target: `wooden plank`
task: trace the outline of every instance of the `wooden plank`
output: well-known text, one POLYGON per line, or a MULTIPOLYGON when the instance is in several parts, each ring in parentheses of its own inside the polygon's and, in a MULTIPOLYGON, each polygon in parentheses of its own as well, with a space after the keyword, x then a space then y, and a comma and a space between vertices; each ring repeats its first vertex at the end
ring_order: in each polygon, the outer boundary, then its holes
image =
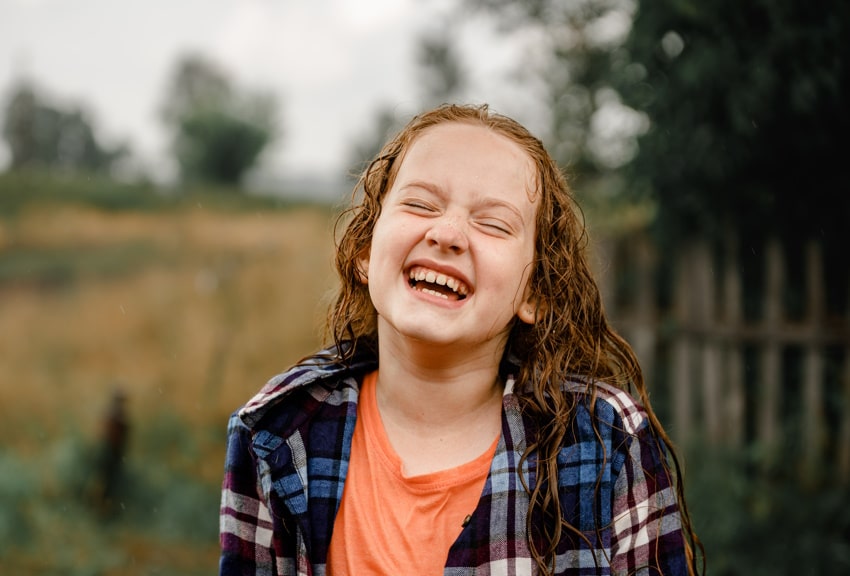
POLYGON ((596 238, 592 245, 593 247, 590 260, 606 313, 609 318, 619 321, 619 315, 620 311, 617 306, 615 290, 617 279, 617 272, 623 267, 615 258, 617 242, 609 236, 596 238))
MULTIPOLYGON (((681 331, 676 334, 671 345, 671 393, 673 400, 673 434, 678 444, 687 446, 691 439, 691 429, 693 422, 692 390, 693 386, 691 374, 692 345, 688 331, 681 331)), ((673 316, 676 327, 686 327, 691 323, 691 316, 691 247, 686 245, 677 255, 675 265, 673 316)))
MULTIPOLYGON (((843 359, 843 369, 841 373, 842 383, 842 400, 841 421, 838 435, 837 448, 837 463, 839 476, 842 482, 846 484, 850 483, 850 338, 845 343, 843 359)), ((848 295, 845 307, 845 321, 850 331, 850 286, 848 286, 848 295)))
MULTIPOLYGON (((760 403, 758 411, 758 440, 765 451, 771 458, 778 445, 780 431, 779 420, 781 365, 781 347, 776 339, 768 337, 762 346, 759 356, 759 375, 760 403)), ((785 274, 783 257, 778 240, 772 240, 767 243, 765 254, 766 277, 764 297, 764 310, 762 326, 766 335, 773 333, 781 324, 783 316, 782 301, 782 288, 785 274)))
MULTIPOLYGON (((815 480, 819 466, 822 462, 822 449, 824 437, 824 428, 823 385, 825 357, 823 348, 813 340, 804 347, 803 372, 803 391, 802 395, 803 413, 802 417, 803 449, 803 465, 805 480, 815 480)), ((809 241, 806 246, 805 257, 806 292, 806 320, 813 337, 818 333, 823 322, 825 303, 824 274, 821 247, 816 241, 809 241)))
MULTIPOLYGON (((706 440, 714 446, 719 443, 722 433, 720 406, 721 402, 721 358, 718 340, 713 338, 703 338, 698 344, 700 368, 700 376, 697 384, 702 392, 702 400, 701 404, 706 440)), ((704 240, 697 244, 692 261, 694 268, 693 280, 695 297, 693 301, 694 315, 699 326, 708 333, 716 322, 716 297, 711 250, 709 244, 704 240)))
MULTIPOLYGON (((724 376, 726 381, 725 396, 725 440, 734 447, 744 446, 746 428, 744 420, 746 402, 744 384, 744 370, 743 345, 740 339, 727 338, 724 346, 725 366, 724 376)), ((738 252, 738 239, 734 233, 728 233, 727 238, 723 276, 722 323, 733 331, 737 331, 742 322, 743 310, 743 294, 738 252)))
POLYGON ((641 365, 642 371, 647 385, 651 387, 655 374, 657 339, 658 332, 655 320, 657 316, 655 300, 656 290, 654 280, 655 259, 652 247, 648 239, 644 236, 640 236, 636 241, 634 246, 635 252, 636 280, 635 284, 634 313, 635 323, 629 334, 629 340, 641 365))

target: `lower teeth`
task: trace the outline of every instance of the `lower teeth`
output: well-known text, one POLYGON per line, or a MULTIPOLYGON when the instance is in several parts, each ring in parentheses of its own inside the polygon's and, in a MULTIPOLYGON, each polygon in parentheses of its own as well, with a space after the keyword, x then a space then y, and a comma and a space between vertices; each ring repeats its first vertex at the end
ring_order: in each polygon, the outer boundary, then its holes
POLYGON ((448 299, 448 296, 444 294, 431 289, 424 288, 420 290, 425 293, 440 297, 444 299, 448 299))

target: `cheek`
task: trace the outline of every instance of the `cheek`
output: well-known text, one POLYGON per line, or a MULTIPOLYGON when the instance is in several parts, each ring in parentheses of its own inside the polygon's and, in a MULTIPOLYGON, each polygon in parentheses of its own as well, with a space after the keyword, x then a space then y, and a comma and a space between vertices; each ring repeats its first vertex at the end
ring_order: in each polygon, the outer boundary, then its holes
POLYGON ((371 260, 380 262, 389 258, 398 257, 408 250, 413 241, 413 237, 416 233, 415 228, 411 226, 409 221, 394 220, 381 221, 380 219, 373 231, 371 242, 371 251, 370 256, 371 260))
POLYGON ((399 264, 400 252, 399 242, 393 234, 385 227, 376 227, 371 242, 368 255, 364 260, 365 264, 364 269, 369 277, 371 282, 375 282, 379 276, 388 274, 389 270, 399 264))
POLYGON ((369 249, 370 259, 374 260, 374 256, 378 256, 387 250, 392 247, 392 242, 387 241, 392 238, 391 226, 383 219, 379 219, 376 223, 372 231, 369 249))

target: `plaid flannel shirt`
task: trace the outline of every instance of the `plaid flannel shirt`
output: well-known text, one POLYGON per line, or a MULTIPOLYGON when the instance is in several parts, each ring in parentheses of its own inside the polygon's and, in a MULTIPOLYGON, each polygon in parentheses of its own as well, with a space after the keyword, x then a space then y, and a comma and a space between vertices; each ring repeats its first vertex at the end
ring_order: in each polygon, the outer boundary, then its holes
MULTIPOLYGON (((312 358, 274 378, 230 419, 220 518, 221 576, 325 575, 326 560, 336 513, 340 506, 356 416, 359 385, 363 375, 378 368, 374 357, 359 357, 347 367, 312 358)), ((567 389, 580 396, 570 437, 558 456, 560 496, 564 517, 581 535, 565 530, 554 557, 557 575, 688 574, 676 497, 662 463, 665 453, 650 431, 645 412, 623 391, 597 383, 596 402, 591 402, 583 385, 572 384, 567 389)), ((527 542, 527 519, 529 498, 520 477, 534 487, 535 454, 519 465, 533 426, 524 420, 509 380, 503 399, 502 434, 477 508, 448 553, 444 575, 490 574, 513 575, 537 573, 527 542)))

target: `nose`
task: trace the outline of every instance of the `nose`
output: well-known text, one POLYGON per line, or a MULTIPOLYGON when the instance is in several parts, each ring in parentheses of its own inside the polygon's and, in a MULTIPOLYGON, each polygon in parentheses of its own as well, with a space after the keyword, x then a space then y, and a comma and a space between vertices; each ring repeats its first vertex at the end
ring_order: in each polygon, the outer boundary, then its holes
POLYGON ((429 245, 439 248, 440 250, 461 253, 468 249, 468 238, 463 225, 454 218, 446 217, 436 219, 431 227, 427 232, 425 238, 429 245))

